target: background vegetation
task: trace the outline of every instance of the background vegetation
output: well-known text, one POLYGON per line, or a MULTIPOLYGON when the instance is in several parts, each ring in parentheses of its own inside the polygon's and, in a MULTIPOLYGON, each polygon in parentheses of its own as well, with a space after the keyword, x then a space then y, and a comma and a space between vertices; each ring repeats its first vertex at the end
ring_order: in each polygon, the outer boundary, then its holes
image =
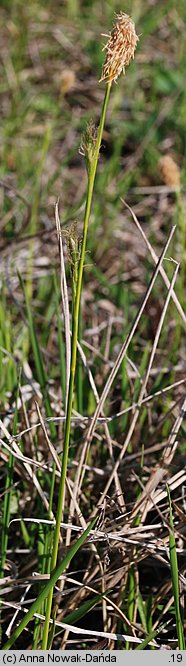
MULTIPOLYGON (((61 269, 54 206, 58 199, 66 266, 70 310, 72 300, 69 234, 81 240, 87 180, 84 158, 79 150, 87 121, 98 124, 105 86, 100 82, 105 36, 112 27, 114 13, 121 10, 133 16, 140 39, 135 59, 126 73, 112 88, 98 167, 89 229, 79 331, 79 339, 85 358, 79 352, 73 415, 88 417, 73 421, 69 460, 65 512, 65 521, 84 528, 94 513, 98 502, 101 509, 100 530, 116 536, 94 540, 81 548, 56 591, 56 626, 50 640, 54 648, 134 648, 147 638, 156 647, 181 648, 179 626, 184 628, 185 550, 185 447, 184 402, 186 374, 184 302, 185 264, 185 131, 186 97, 185 29, 186 11, 185 1, 134 0, 123 4, 114 0, 22 1, 1 0, 1 45, 0 84, 1 106, 0 175, 1 218, 0 389, 1 411, 1 518, 2 541, 1 560, 2 574, 1 627, 3 644, 22 617, 21 603, 26 609, 44 586, 42 577, 49 571, 52 529, 46 522, 55 516, 58 492, 58 466, 63 445, 63 431, 66 395, 64 324, 60 288, 61 269), (104 416, 111 417, 109 422, 98 421, 90 447, 82 464, 82 486, 76 501, 71 499, 91 417, 124 341, 137 315, 154 270, 154 259, 135 221, 135 215, 157 256, 161 255, 174 224, 177 228, 165 256, 181 263, 175 289, 180 304, 179 313, 171 297, 161 323, 157 349, 155 339, 167 296, 167 289, 162 275, 158 274, 143 313, 104 405, 104 416), (160 159, 170 155, 176 164, 172 182, 160 159), (136 415, 135 406, 143 389, 143 398, 159 393, 141 406, 136 415), (119 455, 122 459, 102 502, 102 498, 119 455), (178 562, 169 562, 169 549, 177 547, 178 562), (166 482, 169 486, 172 500, 172 514, 167 497, 166 482), (174 584, 179 567, 179 589, 174 584), (175 525, 175 543, 170 544, 175 525), (155 352, 151 368, 150 359, 153 348, 155 352), (35 571, 38 576, 37 584, 32 578, 35 571), (45 421, 50 416, 61 419, 45 421)), ((41 647, 42 623, 36 617, 14 646, 31 649, 41 647)), ((59 560, 77 535, 64 529, 59 560)), ((175 263, 165 260, 162 265, 171 281, 174 273, 175 263)), ((39 614, 44 616, 47 608, 43 604, 39 614)))

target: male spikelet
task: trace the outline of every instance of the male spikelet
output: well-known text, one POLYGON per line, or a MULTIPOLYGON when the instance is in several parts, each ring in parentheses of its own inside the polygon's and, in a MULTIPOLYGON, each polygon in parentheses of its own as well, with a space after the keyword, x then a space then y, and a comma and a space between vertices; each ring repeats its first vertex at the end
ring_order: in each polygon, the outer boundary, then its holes
POLYGON ((116 81, 121 72, 125 72, 125 68, 130 62, 130 60, 134 58, 134 54, 138 40, 139 40, 135 30, 135 26, 133 20, 126 14, 122 12, 116 15, 116 21, 110 34, 104 36, 108 37, 108 41, 104 48, 106 51, 106 58, 102 69, 102 73, 100 81, 106 80, 108 82, 116 81))

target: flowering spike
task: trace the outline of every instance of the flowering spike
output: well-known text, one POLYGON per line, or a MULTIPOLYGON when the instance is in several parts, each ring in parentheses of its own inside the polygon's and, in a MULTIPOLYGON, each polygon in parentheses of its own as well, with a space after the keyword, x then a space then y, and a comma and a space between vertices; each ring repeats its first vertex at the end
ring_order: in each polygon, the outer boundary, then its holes
POLYGON ((79 152, 85 157, 86 164, 88 173, 89 173, 91 166, 93 159, 94 161, 96 147, 97 135, 97 129, 91 120, 87 125, 86 129, 82 138, 82 140, 79 152))
POLYGON ((122 12, 116 15, 116 22, 113 27, 112 31, 109 35, 108 41, 104 48, 106 51, 106 58, 102 70, 102 75, 100 81, 105 80, 109 82, 116 81, 121 72, 125 71, 125 67, 129 64, 131 59, 134 58, 134 54, 139 37, 137 35, 135 31, 135 26, 133 20, 126 14, 122 12))

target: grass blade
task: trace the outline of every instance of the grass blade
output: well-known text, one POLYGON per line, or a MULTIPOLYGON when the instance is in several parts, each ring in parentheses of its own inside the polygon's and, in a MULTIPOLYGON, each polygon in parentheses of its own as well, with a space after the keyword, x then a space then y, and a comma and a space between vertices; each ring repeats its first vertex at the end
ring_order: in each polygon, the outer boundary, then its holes
POLYGON ((63 560, 55 569, 51 575, 50 579, 40 594, 36 599, 27 613, 24 617, 20 624, 15 630, 10 638, 3 647, 4 650, 9 650, 14 643, 21 634, 29 622, 41 606, 41 605, 56 583, 58 579, 71 562, 71 560, 85 541, 95 523, 97 518, 92 521, 84 532, 81 536, 72 547, 68 553, 63 560))
POLYGON ((174 530, 174 526, 171 501, 170 490, 167 484, 167 492, 169 505, 170 519, 170 525, 171 529, 169 535, 169 549, 171 570, 171 574, 173 591, 175 608, 176 623, 178 643, 179 650, 185 650, 185 645, 183 627, 180 609, 179 596, 179 581, 178 562, 177 558, 175 537, 174 530))

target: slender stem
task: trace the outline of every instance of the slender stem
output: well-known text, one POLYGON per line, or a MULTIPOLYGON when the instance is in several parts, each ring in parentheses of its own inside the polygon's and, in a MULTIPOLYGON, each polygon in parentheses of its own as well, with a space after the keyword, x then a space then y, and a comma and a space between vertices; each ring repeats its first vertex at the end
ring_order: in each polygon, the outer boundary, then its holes
POLYGON ((175 613, 177 633, 178 642, 178 646, 179 650, 185 650, 185 642, 184 638, 182 618, 181 614, 179 594, 179 581, 178 562, 177 557, 175 537, 174 530, 174 524, 171 499, 170 490, 167 484, 167 492, 169 505, 170 521, 170 525, 171 529, 169 533, 169 550, 170 560, 171 574, 172 584, 174 599, 175 613))
MULTIPOLYGON (((71 362, 69 386, 67 409, 62 460, 62 468, 60 480, 57 512, 52 555, 51 564, 51 573, 55 567, 57 560, 60 531, 60 526, 62 518, 64 504, 65 490, 65 484, 67 468, 71 423, 71 419, 73 400, 74 384, 76 365, 79 313, 81 293, 83 272, 88 226, 90 214, 93 192, 95 178, 105 119, 111 86, 109 81, 105 94, 98 133, 94 156, 89 170, 88 179, 87 195, 84 222, 83 236, 80 260, 78 270, 78 275, 75 304, 72 315, 72 345, 71 362)), ((48 595, 47 608, 43 636, 42 649, 47 649, 49 625, 51 612, 53 593, 53 587, 48 595)))

